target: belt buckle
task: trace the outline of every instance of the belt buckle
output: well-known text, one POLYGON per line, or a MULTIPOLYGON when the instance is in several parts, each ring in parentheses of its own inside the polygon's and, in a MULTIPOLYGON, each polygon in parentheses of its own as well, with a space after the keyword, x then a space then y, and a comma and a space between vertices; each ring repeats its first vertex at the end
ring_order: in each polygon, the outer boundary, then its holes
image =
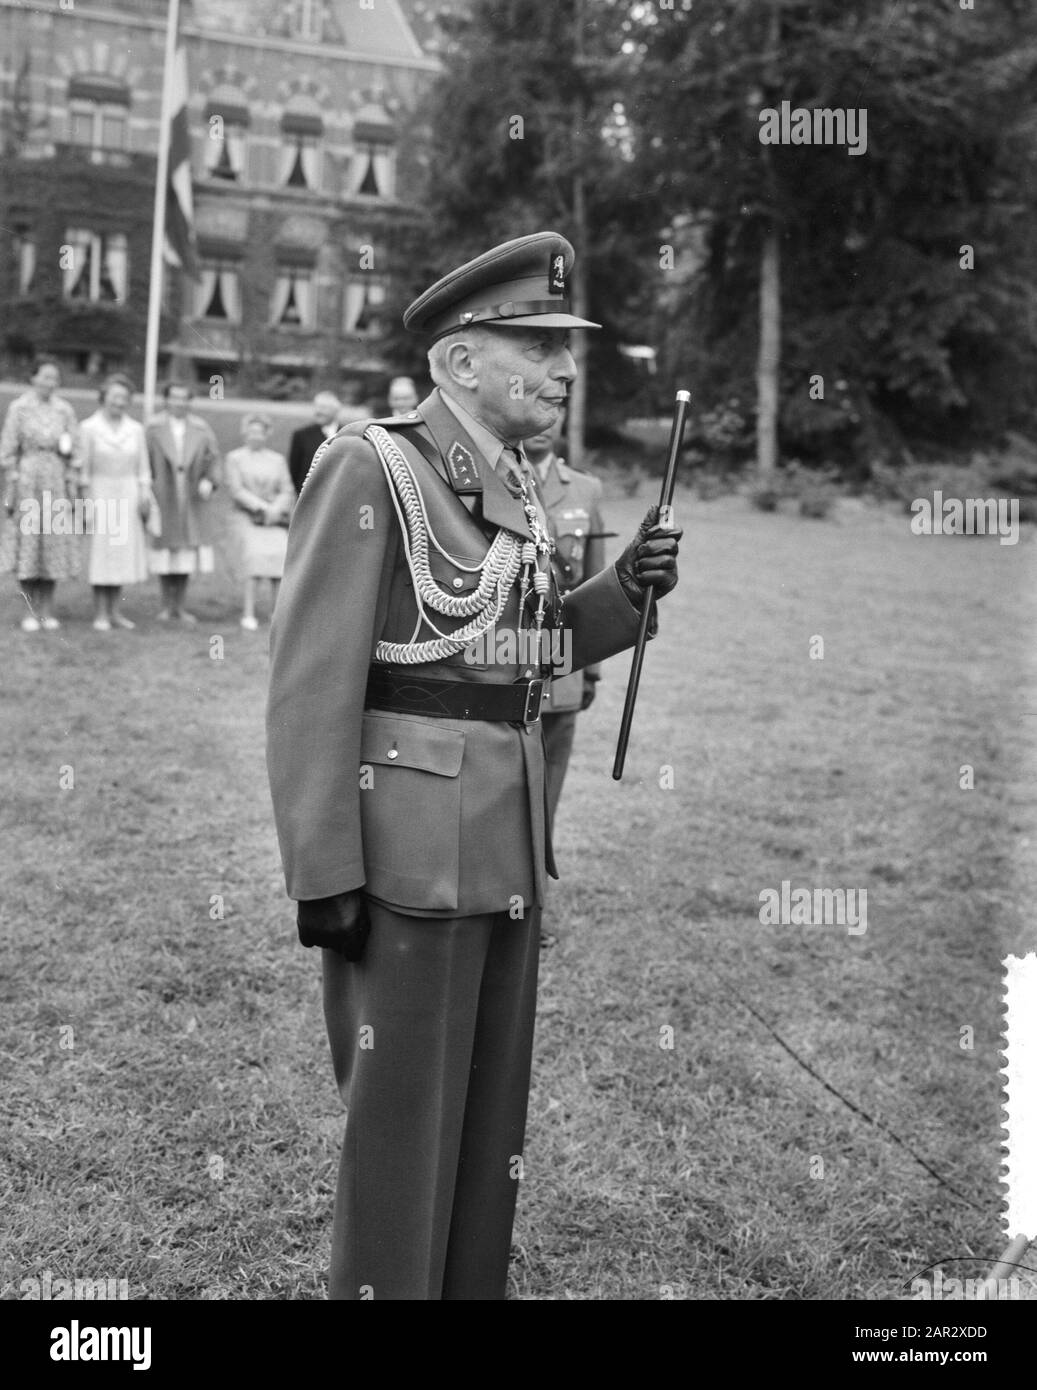
POLYGON ((528 726, 539 722, 545 682, 543 678, 534 678, 528 684, 523 716, 523 723, 528 726))

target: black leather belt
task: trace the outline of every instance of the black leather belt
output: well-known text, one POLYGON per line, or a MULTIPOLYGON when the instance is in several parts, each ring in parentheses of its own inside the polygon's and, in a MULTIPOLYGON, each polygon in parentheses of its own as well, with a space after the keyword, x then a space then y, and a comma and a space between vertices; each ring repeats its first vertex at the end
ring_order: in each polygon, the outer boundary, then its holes
POLYGON ((508 684, 494 684, 443 680, 398 673, 379 666, 372 666, 369 671, 364 707, 389 712, 437 717, 531 724, 539 721, 545 681, 540 678, 508 684))

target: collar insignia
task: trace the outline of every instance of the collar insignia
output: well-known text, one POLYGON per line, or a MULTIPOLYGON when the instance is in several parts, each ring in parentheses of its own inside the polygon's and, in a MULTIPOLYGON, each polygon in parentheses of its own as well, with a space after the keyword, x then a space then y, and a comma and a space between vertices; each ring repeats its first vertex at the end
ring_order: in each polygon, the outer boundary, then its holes
POLYGON ((482 486, 476 462, 470 450, 456 440, 450 446, 446 456, 446 463, 454 492, 462 494, 482 493, 482 486))

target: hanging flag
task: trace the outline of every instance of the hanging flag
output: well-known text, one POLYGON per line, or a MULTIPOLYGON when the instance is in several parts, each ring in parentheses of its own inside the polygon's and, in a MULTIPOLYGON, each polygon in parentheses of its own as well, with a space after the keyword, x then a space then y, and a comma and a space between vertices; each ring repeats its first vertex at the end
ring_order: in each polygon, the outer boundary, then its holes
POLYGON ((188 89, 186 55, 183 44, 179 41, 175 53, 172 77, 171 119, 169 133, 169 173, 166 205, 164 253, 166 261, 189 274, 195 273, 197 263, 195 241, 188 116, 188 89))

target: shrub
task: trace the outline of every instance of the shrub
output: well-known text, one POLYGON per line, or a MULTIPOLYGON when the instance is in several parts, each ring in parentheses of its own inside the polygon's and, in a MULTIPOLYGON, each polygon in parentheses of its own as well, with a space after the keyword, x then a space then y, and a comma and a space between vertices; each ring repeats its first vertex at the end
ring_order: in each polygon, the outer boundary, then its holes
POLYGON ((755 509, 765 512, 773 512, 777 511, 781 497, 781 492, 776 484, 769 482, 755 484, 749 493, 750 503, 755 509))

